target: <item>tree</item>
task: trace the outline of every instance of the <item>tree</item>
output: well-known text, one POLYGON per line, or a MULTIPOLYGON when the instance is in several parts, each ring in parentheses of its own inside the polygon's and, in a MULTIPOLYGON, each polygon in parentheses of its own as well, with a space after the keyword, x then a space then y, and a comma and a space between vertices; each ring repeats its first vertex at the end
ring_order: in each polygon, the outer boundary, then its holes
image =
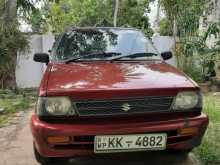
MULTIPOLYGON (((69 26, 98 26, 102 25, 103 21, 108 22, 107 24, 113 26, 113 22, 115 2, 110 0, 85 0, 81 1, 75 0, 60 0, 59 3, 51 2, 47 4, 49 11, 43 16, 46 18, 44 27, 45 26, 52 30, 52 32, 56 34, 61 32, 69 26)), ((148 18, 145 14, 149 6, 149 0, 125 0, 123 1, 119 1, 119 9, 118 13, 117 26, 130 26, 138 28, 144 30, 147 34, 152 35, 152 31, 150 27, 148 18)))
MULTIPOLYGON (((220 42, 218 41, 211 47, 207 46, 207 40, 209 36, 214 35, 217 40, 220 34, 220 28, 218 23, 210 24, 207 30, 204 34, 199 34, 199 20, 203 13, 206 9, 206 3, 209 1, 203 0, 175 0, 177 1, 169 0, 160 0, 162 6, 171 25, 176 21, 177 33, 179 38, 179 42, 175 50, 177 56, 178 66, 187 73, 199 81, 204 81, 208 80, 211 76, 215 75, 215 63, 219 54, 219 48, 220 42)), ((173 30, 174 33, 174 27, 173 30)))
POLYGON ((113 22, 115 28, 117 25, 117 19, 119 6, 119 0, 115 0, 115 4, 114 15, 114 24, 113 22))
POLYGON ((150 28, 149 19, 147 15, 146 14, 149 10, 149 0, 123 0, 125 1, 121 1, 121 5, 120 10, 118 17, 118 26, 122 26, 126 25, 128 26, 135 27, 144 31, 147 35, 151 36, 153 33, 152 29, 150 28))
MULTIPOLYGON (((204 34, 199 35, 189 40, 187 38, 181 42, 181 50, 184 54, 186 58, 184 59, 188 60, 188 61, 184 63, 185 67, 182 68, 187 71, 190 69, 193 70, 187 66, 191 65, 189 64, 195 65, 195 61, 193 61, 189 61, 190 58, 191 60, 193 56, 196 56, 200 58, 197 58, 196 62, 200 64, 199 68, 197 65, 197 70, 201 69, 199 75, 201 76, 195 75, 195 79, 199 79, 203 82, 209 80, 211 76, 212 77, 216 75, 215 68, 215 63, 218 59, 219 61, 220 47, 220 40, 219 35, 220 37, 220 24, 218 23, 212 23, 214 24, 210 24, 207 30, 204 34), (210 36, 214 36, 216 39, 215 45, 214 43, 212 47, 207 46, 207 40, 208 40, 210 36)), ((187 73, 192 74, 192 70, 187 73)))
MULTIPOLYGON (((197 31, 199 27, 199 20, 205 8, 206 0, 175 0, 177 1, 171 0, 160 0, 161 5, 163 9, 165 12, 167 19, 169 20, 171 25, 173 25, 175 21, 176 22, 178 35, 180 37, 191 36, 196 35, 197 31)), ((173 30, 174 32, 174 28, 172 28, 173 30)))
POLYGON ((44 16, 47 15, 48 11, 47 6, 46 6, 40 10, 37 10, 33 11, 31 15, 29 15, 31 16, 26 19, 28 20, 26 20, 29 25, 31 25, 31 28, 33 33, 37 33, 39 34, 43 33, 47 31, 47 27, 45 26, 46 24, 46 20, 44 16))
POLYGON ((172 36, 173 32, 172 34, 172 26, 170 22, 167 18, 162 18, 164 19, 161 19, 159 23, 159 27, 160 35, 163 36, 172 36))
POLYGON ((175 40, 175 52, 177 59, 177 63, 179 67, 180 65, 180 54, 182 54, 178 52, 179 48, 181 45, 185 40, 189 40, 195 37, 197 37, 198 33, 199 24, 199 20, 204 10, 206 2, 206 0, 175 0, 177 1, 171 0, 160 0, 161 5, 163 9, 165 12, 166 16, 170 23, 170 25, 174 25, 172 27, 173 36, 175 40), (181 44, 180 45, 176 45, 177 37, 178 37, 180 42, 177 44, 181 44))
POLYGON ((0 13, 0 25, 1 23, 0 30, 0 72, 1 88, 11 88, 15 89, 16 87, 16 82, 15 73, 17 58, 17 51, 22 50, 24 50, 28 45, 27 39, 24 34, 19 31, 19 25, 17 19, 18 15, 19 17, 19 12, 23 16, 27 15, 27 13, 35 9, 33 4, 31 0, 0 0, 0 4, 1 8, 0 13))

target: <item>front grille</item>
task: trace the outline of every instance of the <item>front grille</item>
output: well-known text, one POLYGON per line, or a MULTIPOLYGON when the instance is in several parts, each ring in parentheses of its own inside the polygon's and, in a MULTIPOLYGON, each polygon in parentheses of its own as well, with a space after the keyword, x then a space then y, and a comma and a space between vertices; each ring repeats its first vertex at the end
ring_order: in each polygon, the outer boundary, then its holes
POLYGON ((126 99, 105 100, 92 100, 76 102, 75 105, 77 111, 80 116, 96 116, 115 115, 136 114, 162 111, 166 111, 170 110, 174 97, 168 96, 163 96, 157 97, 153 96, 155 97, 134 98, 126 99))

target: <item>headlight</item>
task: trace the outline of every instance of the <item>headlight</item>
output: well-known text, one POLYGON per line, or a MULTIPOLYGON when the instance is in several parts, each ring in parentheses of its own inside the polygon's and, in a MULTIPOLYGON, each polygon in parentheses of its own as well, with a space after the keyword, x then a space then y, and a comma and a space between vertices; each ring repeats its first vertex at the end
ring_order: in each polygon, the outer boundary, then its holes
POLYGON ((173 105, 173 109, 176 110, 185 110, 194 108, 198 107, 196 108, 202 107, 202 97, 200 92, 196 91, 184 91, 186 92, 182 92, 178 93, 178 94, 175 99, 173 105))
POLYGON ((37 109, 37 114, 40 116, 45 116, 49 115, 58 116, 71 115, 75 115, 75 110, 74 110, 70 100, 68 97, 40 97, 38 98, 37 109))

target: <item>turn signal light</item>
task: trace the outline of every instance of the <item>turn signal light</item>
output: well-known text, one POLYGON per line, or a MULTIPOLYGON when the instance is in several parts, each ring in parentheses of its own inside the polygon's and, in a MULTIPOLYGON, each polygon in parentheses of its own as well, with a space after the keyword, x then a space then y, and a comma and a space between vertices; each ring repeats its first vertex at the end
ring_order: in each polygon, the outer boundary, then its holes
POLYGON ((47 140, 49 143, 66 143, 70 142, 70 137, 62 136, 55 136, 51 137, 48 137, 47 140))
POLYGON ((196 134, 198 132, 198 128, 194 127, 190 127, 186 128, 182 128, 178 130, 178 133, 182 135, 189 135, 196 134))

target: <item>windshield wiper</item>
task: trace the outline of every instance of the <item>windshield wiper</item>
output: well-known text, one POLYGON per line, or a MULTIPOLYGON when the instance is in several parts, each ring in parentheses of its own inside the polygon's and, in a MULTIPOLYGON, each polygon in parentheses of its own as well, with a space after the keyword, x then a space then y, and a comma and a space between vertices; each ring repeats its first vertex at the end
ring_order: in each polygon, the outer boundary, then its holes
POLYGON ((101 55, 99 56, 104 55, 104 56, 115 55, 121 55, 121 53, 115 52, 96 52, 92 53, 80 56, 81 57, 76 57, 65 60, 64 63, 68 64, 68 63, 76 61, 82 59, 95 57, 101 55))
POLYGON ((127 57, 132 58, 143 57, 147 57, 158 56, 158 54, 150 52, 146 53, 147 52, 143 53, 136 53, 132 54, 122 55, 110 58, 108 59, 112 61, 121 60, 119 59, 127 57))

